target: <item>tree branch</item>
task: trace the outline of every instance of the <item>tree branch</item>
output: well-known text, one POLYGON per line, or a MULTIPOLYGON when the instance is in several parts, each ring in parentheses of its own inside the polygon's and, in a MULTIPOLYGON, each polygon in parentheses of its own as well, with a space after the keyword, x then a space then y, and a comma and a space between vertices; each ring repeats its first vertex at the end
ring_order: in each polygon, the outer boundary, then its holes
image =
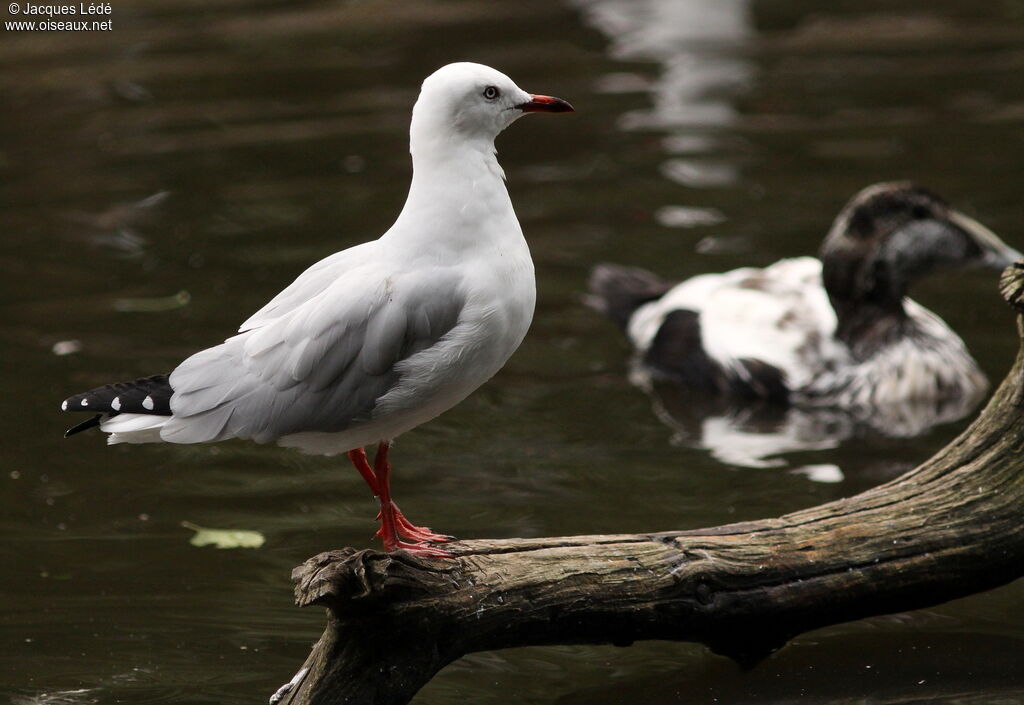
MULTIPOLYGON (((528 645, 602 643, 625 645, 643 639, 693 640, 742 663, 754 663, 803 631, 863 617, 925 607, 1007 583, 1024 574, 1024 476, 1020 473, 1024 438, 1024 350, 978 420, 934 457, 897 479, 859 495, 775 518, 698 530, 646 534, 465 541, 447 545, 455 560, 420 559, 403 552, 388 554, 350 548, 318 554, 293 571, 298 604, 327 606, 328 626, 294 681, 276 696, 282 704, 311 705, 334 703, 397 705, 406 703, 441 667, 470 652, 528 645)), ((1024 262, 1005 271, 1000 290, 1019 314, 1024 312, 1024 262)))

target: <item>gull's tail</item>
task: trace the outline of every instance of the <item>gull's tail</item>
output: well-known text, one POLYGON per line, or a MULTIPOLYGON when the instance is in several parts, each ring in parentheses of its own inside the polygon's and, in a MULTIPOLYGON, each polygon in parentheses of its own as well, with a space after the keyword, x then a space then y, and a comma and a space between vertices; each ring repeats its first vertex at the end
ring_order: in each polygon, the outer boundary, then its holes
POLYGON ((658 275, 640 268, 604 263, 594 267, 589 278, 588 287, 591 293, 583 300, 587 305, 605 314, 625 330, 635 310, 645 303, 661 297, 675 285, 662 279, 658 275))
POLYGON ((67 430, 65 438, 97 426, 103 431, 110 433, 108 443, 159 441, 159 428, 171 417, 170 400, 173 391, 166 375, 156 375, 144 378, 102 386, 68 398, 61 405, 62 411, 83 411, 95 413, 93 417, 67 430))

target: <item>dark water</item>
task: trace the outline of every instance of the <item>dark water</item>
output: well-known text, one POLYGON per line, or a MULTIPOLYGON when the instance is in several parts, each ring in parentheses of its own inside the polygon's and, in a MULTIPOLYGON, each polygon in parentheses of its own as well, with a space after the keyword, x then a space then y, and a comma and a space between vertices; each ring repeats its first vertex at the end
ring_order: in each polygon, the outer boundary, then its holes
MULTIPOLYGON (((911 178, 925 182, 1021 248, 1020 164, 1024 163, 1024 2, 843 2, 711 0, 575 0, 571 2, 159 2, 113 3, 113 32, 101 33, 4 33, 0 48, 0 223, 0 338, 3 348, 0 502, 0 692, 15 703, 259 703, 291 676, 322 629, 322 613, 291 606, 290 568, 322 549, 371 543, 374 507, 358 476, 341 462, 239 443, 208 447, 105 447, 98 436, 62 440, 61 398, 96 384, 168 370, 190 352, 220 340, 314 259, 382 233, 402 205, 408 176, 406 121, 421 78, 441 64, 465 58, 497 66, 527 89, 567 97, 579 111, 572 117, 524 120, 500 138, 499 149, 539 273, 539 310, 529 338, 501 375, 455 410, 402 438, 395 451, 398 496, 409 515, 463 537, 531 536, 685 528, 777 514, 861 491, 923 460, 967 423, 945 424, 914 440, 852 437, 777 453, 762 468, 721 461, 653 413, 651 400, 627 382, 627 347, 614 329, 579 303, 589 266, 603 260, 645 265, 674 278, 813 252, 836 210, 857 188, 882 179, 911 178), (226 550, 193 547, 181 522, 264 533, 262 548, 226 550)), ((418 696, 418 703, 1024 703, 1022 587, 1017 584, 933 609, 863 621, 805 635, 749 673, 691 644, 543 648, 474 655, 447 668, 418 696)), ((994 276, 979 271, 926 282, 914 294, 958 329, 992 378, 1001 379, 1016 348, 1010 313, 996 296, 994 276)))

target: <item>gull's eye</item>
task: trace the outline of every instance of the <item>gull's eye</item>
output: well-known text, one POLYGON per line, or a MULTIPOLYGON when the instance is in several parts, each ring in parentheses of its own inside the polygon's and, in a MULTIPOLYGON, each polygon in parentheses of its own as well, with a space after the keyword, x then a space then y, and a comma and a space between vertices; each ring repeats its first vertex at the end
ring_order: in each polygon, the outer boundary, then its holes
POLYGON ((492 85, 485 87, 483 93, 483 97, 488 100, 494 100, 501 94, 498 88, 492 85))

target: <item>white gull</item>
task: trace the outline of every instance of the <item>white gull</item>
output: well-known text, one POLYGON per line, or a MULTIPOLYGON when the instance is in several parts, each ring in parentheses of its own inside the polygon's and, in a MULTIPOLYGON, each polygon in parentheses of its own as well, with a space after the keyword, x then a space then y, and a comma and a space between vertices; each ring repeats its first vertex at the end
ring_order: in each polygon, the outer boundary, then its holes
POLYGON ((70 430, 67 435, 98 425, 112 443, 168 442, 197 443, 237 438, 278 444, 325 455, 347 453, 381 505, 379 534, 387 551, 402 548, 437 557, 449 554, 424 544, 451 539, 408 522, 391 500, 388 453, 392 439, 453 407, 495 374, 519 346, 532 320, 536 294, 533 262, 506 189, 494 146, 495 136, 526 112, 569 112, 572 106, 560 99, 526 93, 504 74, 480 64, 456 63, 441 68, 425 80, 413 111, 410 132, 413 175, 408 198, 394 225, 378 239, 338 252, 313 265, 241 326, 238 334, 183 361, 171 374, 104 386, 65 400, 63 410, 99 412, 96 417, 70 430), (363 447, 378 444, 372 468, 363 447))

